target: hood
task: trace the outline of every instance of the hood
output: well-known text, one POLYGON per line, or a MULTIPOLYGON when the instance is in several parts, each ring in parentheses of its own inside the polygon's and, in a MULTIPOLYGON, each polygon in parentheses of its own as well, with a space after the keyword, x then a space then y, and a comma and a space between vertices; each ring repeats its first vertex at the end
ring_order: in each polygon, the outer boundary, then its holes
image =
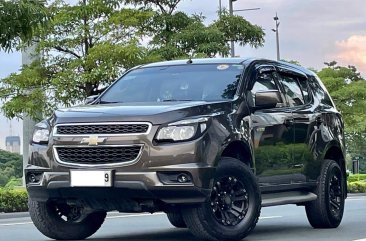
POLYGON ((194 101, 181 101, 177 102, 159 102, 137 103, 125 103, 94 105, 87 105, 61 109, 57 110, 54 115, 54 124, 67 123, 84 123, 107 122, 150 122, 153 124, 161 124, 175 121, 192 116, 208 115, 219 112, 230 111, 231 107, 231 102, 225 101, 214 102, 194 101))

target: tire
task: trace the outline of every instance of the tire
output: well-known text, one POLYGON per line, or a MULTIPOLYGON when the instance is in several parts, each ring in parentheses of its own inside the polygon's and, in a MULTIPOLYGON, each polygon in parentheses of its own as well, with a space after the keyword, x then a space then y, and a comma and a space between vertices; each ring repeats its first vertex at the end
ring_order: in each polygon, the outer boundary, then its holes
POLYGON ((204 240, 225 241, 241 240, 249 234, 255 227, 260 215, 261 207, 261 197, 258 185, 255 176, 248 166, 236 159, 226 157, 221 159, 215 174, 215 180, 210 197, 203 203, 197 206, 188 207, 182 210, 182 214, 185 222, 190 231, 197 237, 204 240), (231 193, 229 195, 222 190, 226 190, 231 193), (235 211, 234 209, 238 210, 240 205, 240 211, 235 211))
POLYGON ((84 239, 92 235, 100 228, 104 221, 106 216, 106 212, 98 212, 92 213, 80 222, 76 221, 65 221, 60 215, 60 211, 56 210, 56 205, 52 202, 40 202, 29 200, 28 203, 30 215, 32 220, 34 224, 41 233, 50 238, 58 240, 75 240, 84 239))
POLYGON ((315 192, 317 194, 318 198, 315 200, 305 204, 305 207, 308 220, 312 227, 317 228, 335 228, 339 226, 341 222, 343 217, 345 200, 346 195, 345 190, 345 178, 343 173, 339 165, 335 161, 326 159, 323 163, 319 179, 317 188, 315 192))
POLYGON ((177 211, 167 212, 167 216, 169 220, 172 225, 178 228, 185 228, 187 227, 185 223, 180 210, 177 211))

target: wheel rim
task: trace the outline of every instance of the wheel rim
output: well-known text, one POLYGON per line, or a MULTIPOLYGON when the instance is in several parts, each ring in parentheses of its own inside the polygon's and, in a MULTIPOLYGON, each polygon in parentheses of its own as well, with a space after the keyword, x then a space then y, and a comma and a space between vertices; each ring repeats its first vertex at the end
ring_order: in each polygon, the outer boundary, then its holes
POLYGON ((235 226, 241 222, 244 218, 248 210, 249 204, 248 192, 242 182, 241 182, 234 177, 230 176, 228 177, 224 177, 218 180, 215 184, 212 191, 210 199, 210 203, 212 212, 216 220, 221 224, 228 226, 235 226))
POLYGON ((336 171, 332 173, 330 180, 329 178, 329 206, 331 213, 335 216, 340 214, 343 200, 343 196, 341 178, 341 174, 339 170, 336 171))
POLYGON ((57 204, 52 203, 49 205, 52 205, 56 215, 62 220, 66 222, 72 223, 76 222, 81 218, 82 214, 82 208, 75 206, 71 206, 64 204, 59 205, 57 204))

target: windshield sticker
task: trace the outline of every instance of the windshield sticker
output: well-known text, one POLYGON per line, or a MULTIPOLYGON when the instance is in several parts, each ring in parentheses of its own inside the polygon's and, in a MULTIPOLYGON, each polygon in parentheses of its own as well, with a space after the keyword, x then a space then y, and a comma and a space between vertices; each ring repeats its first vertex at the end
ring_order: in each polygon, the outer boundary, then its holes
POLYGON ((229 68, 231 66, 224 64, 220 65, 218 65, 217 68, 219 70, 225 70, 229 68))

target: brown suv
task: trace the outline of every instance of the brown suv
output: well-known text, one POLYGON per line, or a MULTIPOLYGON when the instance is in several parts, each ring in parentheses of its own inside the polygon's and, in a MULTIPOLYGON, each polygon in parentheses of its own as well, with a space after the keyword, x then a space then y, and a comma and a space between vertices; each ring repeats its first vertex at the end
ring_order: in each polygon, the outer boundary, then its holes
POLYGON ((108 211, 116 210, 120 212, 155 212, 164 211, 173 225, 180 228, 188 227, 194 235, 206 240, 241 240, 253 230, 259 218, 261 207, 289 204, 304 206, 310 224, 315 228, 336 228, 342 220, 346 192, 344 138, 342 118, 322 83, 314 73, 299 66, 266 60, 233 58, 229 59, 196 59, 155 63, 137 67, 127 72, 99 96, 89 98, 87 105, 57 110, 53 116, 37 124, 30 147, 31 155, 25 172, 30 200, 29 207, 33 222, 44 235, 56 239, 83 239, 95 233, 102 224, 108 211))

